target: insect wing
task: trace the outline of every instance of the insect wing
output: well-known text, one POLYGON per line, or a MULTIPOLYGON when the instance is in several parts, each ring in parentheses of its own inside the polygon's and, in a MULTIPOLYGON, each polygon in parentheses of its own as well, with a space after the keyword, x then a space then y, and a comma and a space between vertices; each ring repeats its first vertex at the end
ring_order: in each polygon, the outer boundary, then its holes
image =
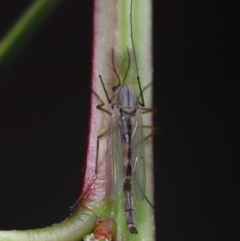
POLYGON ((111 121, 110 132, 109 145, 108 162, 107 169, 108 167, 107 176, 107 194, 109 198, 113 200, 117 197, 123 186, 123 152, 121 136, 119 125, 119 115, 120 115, 118 110, 114 110, 116 111, 113 111, 113 115, 111 121))
POLYGON ((133 178, 133 187, 135 194, 137 197, 139 201, 141 201, 145 198, 146 180, 145 159, 145 155, 144 140, 143 136, 142 119, 141 114, 139 109, 139 113, 134 117, 132 117, 132 125, 133 129, 132 134, 132 158, 133 178))

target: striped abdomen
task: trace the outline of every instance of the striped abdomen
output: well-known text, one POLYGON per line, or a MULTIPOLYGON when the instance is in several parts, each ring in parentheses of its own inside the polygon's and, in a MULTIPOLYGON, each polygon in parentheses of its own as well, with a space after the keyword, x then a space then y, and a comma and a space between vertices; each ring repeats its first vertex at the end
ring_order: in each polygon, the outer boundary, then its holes
POLYGON ((132 154, 131 143, 132 129, 131 118, 127 118, 121 122, 122 128, 122 134, 121 132, 124 141, 123 142, 123 147, 125 151, 124 160, 124 182, 123 186, 125 198, 125 208, 127 224, 130 232, 133 233, 138 233, 137 229, 135 225, 134 210, 134 206, 132 194, 132 167, 131 162, 132 154))

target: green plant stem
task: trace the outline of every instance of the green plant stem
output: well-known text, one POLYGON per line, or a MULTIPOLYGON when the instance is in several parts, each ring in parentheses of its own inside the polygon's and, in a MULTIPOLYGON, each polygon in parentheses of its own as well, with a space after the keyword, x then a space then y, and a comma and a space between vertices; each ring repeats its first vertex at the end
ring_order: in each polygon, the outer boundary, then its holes
MULTIPOLYGON (((127 227, 124 206, 124 195, 122 191, 115 200, 109 201, 106 196, 105 181, 109 172, 111 171, 107 165, 108 152, 109 144, 107 135, 101 134, 106 132, 109 128, 111 116, 96 108, 100 102, 93 93, 92 95, 91 106, 91 117, 90 124, 89 145, 87 152, 85 185, 84 190, 87 190, 82 200, 87 207, 95 211, 100 218, 113 218, 117 224, 117 231, 116 240, 135 241, 145 240, 149 241, 154 240, 155 229, 154 220, 154 213, 152 208, 146 200, 138 201, 133 192, 134 204, 134 209, 137 229, 139 230, 138 234, 131 234, 127 227), (98 152, 96 157, 97 140, 99 135, 100 136, 98 152), (97 176, 96 173, 96 158, 97 160, 97 176)), ((109 74, 108 70, 112 68, 111 57, 109 54, 113 48, 115 54, 127 52, 127 48, 132 49, 130 26, 130 0, 121 0, 117 1, 107 0, 94 0, 94 32, 92 89, 100 97, 103 102, 107 103, 103 87, 99 79, 99 75, 102 76, 104 84, 109 95, 113 96, 112 87, 117 85, 113 74, 109 74)), ((152 96, 152 44, 151 25, 152 21, 151 12, 151 8, 152 4, 151 0, 134 0, 133 13, 133 31, 136 53, 139 61, 141 84, 143 88, 148 86, 143 93, 145 101, 146 107, 151 108, 152 96)), ((151 138, 144 141, 145 147, 146 185, 146 196, 153 204, 153 169, 152 142, 151 138)), ((150 113, 143 115, 143 125, 152 125, 152 115, 150 113)), ((133 77, 131 85, 137 96, 139 93, 139 87, 136 80, 134 83, 133 77)), ((103 107, 111 113, 111 105, 106 104, 103 107)), ((144 134, 147 136, 149 132, 144 134)))
POLYGON ((63 221, 57 224, 47 227, 41 229, 37 229, 20 231, 16 230, 6 231, 0 231, 0 240, 3 241, 77 241, 82 240, 85 235, 91 232, 95 228, 97 220, 97 216, 91 211, 86 209, 76 209, 70 217, 63 221))
POLYGON ((27 42, 40 25, 52 11, 62 0, 36 0, 26 11, 22 16, 2 40, 0 43, 0 75, 27 42))

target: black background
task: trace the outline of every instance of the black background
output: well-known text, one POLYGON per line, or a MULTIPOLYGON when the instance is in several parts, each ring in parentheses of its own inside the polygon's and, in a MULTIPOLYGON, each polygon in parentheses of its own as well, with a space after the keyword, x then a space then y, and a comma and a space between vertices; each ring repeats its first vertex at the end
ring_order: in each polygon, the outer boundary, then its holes
MULTIPOLYGON (((155 136, 155 171, 156 191, 155 195, 157 240, 168 241, 217 240, 236 241, 240 239, 239 230, 239 198, 238 173, 239 154, 238 147, 239 123, 238 119, 239 67, 239 4, 237 0, 223 4, 219 1, 161 1, 154 1, 154 105, 157 110, 155 117, 155 124, 160 130, 155 136)), ((63 220, 69 213, 69 208, 76 200, 79 187, 81 168, 85 150, 88 119, 91 67, 92 27, 92 1, 65 1, 50 17, 28 44, 0 82, 1 127, 0 158, 0 229, 26 229, 43 227, 63 220)), ((32 1, 24 1, 2 1, 0 13, 0 38, 32 1)))

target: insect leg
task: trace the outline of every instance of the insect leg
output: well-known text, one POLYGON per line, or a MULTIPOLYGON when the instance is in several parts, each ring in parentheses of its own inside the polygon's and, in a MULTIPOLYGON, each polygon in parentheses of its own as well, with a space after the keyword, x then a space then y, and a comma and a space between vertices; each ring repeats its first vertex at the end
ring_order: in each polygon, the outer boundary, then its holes
MULTIPOLYGON (((104 132, 97 136, 97 142, 96 157, 95 174, 97 174, 98 167, 98 163, 99 147, 99 143, 100 139, 108 134, 109 134, 109 130, 105 130, 104 132)), ((97 93, 93 90, 92 89, 93 94, 97 97, 100 103, 96 106, 96 108, 102 111, 111 116, 112 114, 111 112, 104 108, 103 107, 105 104, 101 99, 97 93)), ((104 90, 105 93, 108 100, 109 102, 110 100, 106 90, 103 82, 101 76, 99 76, 103 86, 104 90)))
MULTIPOLYGON (((114 97, 115 96, 109 97, 109 96, 107 92, 106 88, 102 79, 101 75, 99 75, 100 80, 103 87, 103 89, 109 104, 111 103, 114 97)), ((98 95, 97 95, 99 99, 103 104, 104 105, 103 101, 102 101, 98 95)))
MULTIPOLYGON (((105 130, 104 132, 99 135, 98 134, 97 141, 96 156, 95 173, 95 174, 90 183, 86 189, 87 190, 83 191, 81 195, 78 199, 73 206, 70 207, 70 210, 73 210, 78 204, 82 197, 84 197, 85 194, 89 188, 94 182, 95 181, 98 169, 98 164, 99 146, 99 140, 103 137, 109 133, 109 130, 105 130)), ((108 114, 108 115, 112 115, 113 114, 109 111, 103 108, 103 107, 105 104, 101 99, 97 93, 93 90, 91 88, 92 93, 96 96, 100 103, 100 104, 97 105, 96 108, 108 114)), ((107 97, 107 94, 106 95, 107 97)))
POLYGON ((141 77, 137 76, 138 84, 140 92, 141 102, 139 99, 139 104, 143 107, 145 107, 145 103, 143 95, 143 92, 141 87, 140 78, 141 77))
MULTIPOLYGON (((96 108, 108 114, 108 115, 112 115, 112 113, 106 109, 102 107, 106 104, 101 100, 101 99, 97 93, 93 90, 92 91, 93 93, 97 98, 100 102, 101 103, 97 105, 96 108)), ((105 93, 107 97, 108 98, 107 92, 105 93)))
MULTIPOLYGON (((147 140, 149 138, 154 135, 157 130, 158 132, 158 128, 157 127, 144 125, 141 127, 145 128, 153 130, 152 131, 150 134, 145 137, 144 137, 143 141, 147 140)), ((146 195, 145 194, 145 198, 149 205, 154 209, 154 206, 150 201, 146 195)))
POLYGON ((149 138, 155 134, 156 132, 156 130, 157 132, 159 128, 157 127, 145 125, 142 126, 142 127, 147 129, 151 129, 153 131, 145 137, 144 137, 143 141, 147 140, 149 138))
POLYGON ((153 108, 141 108, 142 112, 142 114, 151 113, 149 112, 153 112, 156 110, 153 108))
POLYGON ((97 143, 96 158, 95 173, 96 175, 97 173, 98 167, 98 163, 99 149, 99 145, 100 139, 108 134, 109 134, 109 130, 108 129, 106 130, 97 137, 97 143))

